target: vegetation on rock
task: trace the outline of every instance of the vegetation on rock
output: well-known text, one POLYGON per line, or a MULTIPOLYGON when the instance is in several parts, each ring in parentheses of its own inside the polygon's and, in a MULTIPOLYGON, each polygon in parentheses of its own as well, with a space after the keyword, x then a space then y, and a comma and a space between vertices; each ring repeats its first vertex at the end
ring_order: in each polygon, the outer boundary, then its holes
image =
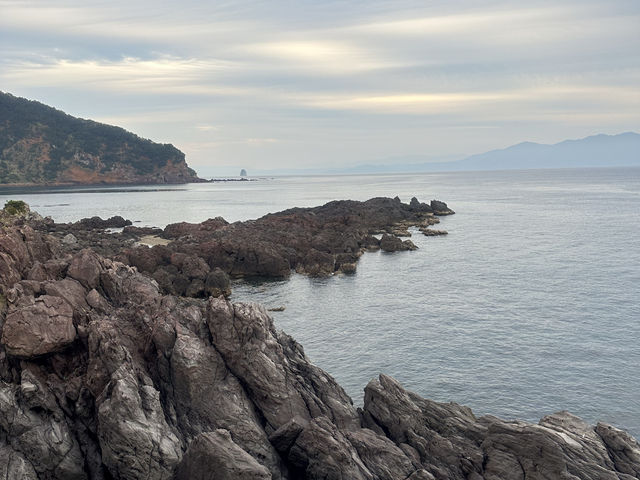
POLYGON ((0 184, 87 184, 110 183, 184 183, 198 180, 195 172, 186 165, 183 153, 171 144, 159 144, 140 137, 121 128, 74 117, 38 102, 17 97, 0 91, 0 184))
POLYGON ((18 200, 9 200, 5 203, 4 210, 7 214, 12 215, 27 214, 30 210, 28 205, 24 201, 18 200))

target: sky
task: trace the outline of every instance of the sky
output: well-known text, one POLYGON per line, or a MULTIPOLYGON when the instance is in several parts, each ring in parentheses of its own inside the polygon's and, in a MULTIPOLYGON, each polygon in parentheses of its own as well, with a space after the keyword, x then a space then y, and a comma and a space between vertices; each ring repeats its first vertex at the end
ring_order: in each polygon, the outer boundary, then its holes
POLYGON ((601 133, 640 131, 640 0, 576 1, 395 0, 391 1, 273 0, 269 1, 59 0, 0 0, 0 90, 48 104, 75 116, 118 125, 154 141, 173 144, 186 154, 187 162, 202 175, 222 175, 247 171, 347 167, 362 164, 451 160, 525 141, 549 143, 601 133))

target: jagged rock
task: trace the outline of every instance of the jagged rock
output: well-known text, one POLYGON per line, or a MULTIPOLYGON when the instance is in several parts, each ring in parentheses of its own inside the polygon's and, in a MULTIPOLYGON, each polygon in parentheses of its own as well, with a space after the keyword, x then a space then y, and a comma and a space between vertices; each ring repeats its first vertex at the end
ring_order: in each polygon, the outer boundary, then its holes
POLYGON ((8 480, 12 479, 31 480, 38 480, 37 474, 30 463, 19 453, 14 450, 8 445, 4 445, 0 444, 0 478, 8 480))
POLYGON ((244 384, 267 423, 267 434, 275 431, 295 416, 307 420, 324 414, 341 427, 359 424, 357 414, 345 392, 331 377, 309 363, 301 347, 290 337, 276 333, 272 320, 261 305, 232 304, 221 298, 210 298, 207 305, 207 322, 215 348, 221 354, 230 370, 244 384), (301 370, 305 375, 300 378, 301 370))
POLYGON ((409 477, 416 469, 411 461, 399 447, 395 445, 393 441, 368 429, 364 428, 356 431, 349 431, 345 432, 345 436, 358 453, 358 455, 376 480, 403 480, 409 477))
POLYGON ((380 241, 380 247, 383 251, 388 252, 404 251, 409 250, 414 250, 418 248, 409 240, 402 241, 401 239, 393 235, 383 234, 383 235, 380 241))
POLYGON ((106 219, 96 216, 89 218, 84 218, 72 224, 70 228, 77 229, 96 229, 117 228, 121 228, 132 225, 131 220, 126 220, 120 216, 114 216, 106 219))
POLYGON ((176 467, 182 456, 181 442, 166 423, 158 392, 152 385, 140 384, 130 366, 125 363, 115 371, 105 391, 98 400, 98 431, 104 464, 116 478, 134 480, 142 478, 149 478, 161 480, 172 478, 176 467))
POLYGON ((431 210, 432 210, 434 214, 443 216, 444 215, 450 215, 455 213, 453 210, 449 209, 446 203, 441 201, 435 200, 431 200, 430 204, 431 210))
POLYGON ((209 219, 199 224, 183 222, 167 225, 164 230, 163 237, 170 239, 174 239, 188 235, 196 237, 205 236, 209 233, 225 227, 228 223, 223 217, 217 217, 212 219, 209 219))
POLYGON ((140 237, 145 236, 160 236, 163 232, 162 228, 157 227, 141 227, 129 225, 124 227, 122 233, 136 236, 140 237))
POLYGON ((349 274, 353 274, 357 271, 357 265, 354 261, 354 263, 342 263, 339 268, 339 269, 342 273, 349 274))
POLYGON ((184 275, 191 279, 197 278, 198 279, 204 280, 207 276, 210 270, 208 265, 201 257, 190 255, 185 257, 183 261, 181 270, 184 275))
POLYGON ((625 433, 600 423, 595 429, 567 412, 560 412, 543 418, 538 425, 518 421, 506 422, 494 417, 475 418, 470 409, 452 403, 446 404, 429 401, 405 390, 392 378, 381 375, 378 380, 372 380, 365 389, 364 423, 379 427, 398 445, 406 444, 416 451, 421 465, 437 479, 478 479, 495 480, 507 478, 522 479, 530 478, 551 479, 636 479, 640 451, 637 442, 625 433), (624 452, 622 459, 615 452, 624 452))
POLYGON ((73 311, 69 303, 61 298, 48 295, 43 295, 34 300, 32 304, 10 311, 7 315, 2 331, 0 342, 6 349, 9 355, 25 358, 31 358, 60 351, 69 346, 76 339, 76 332, 73 322, 73 311))
POLYGON ((298 416, 294 416, 291 420, 286 423, 269 435, 269 440, 276 450, 284 454, 286 454, 294 444, 298 436, 309 424, 308 420, 298 416))
POLYGON ((192 334, 186 333, 178 335, 171 357, 171 366, 176 413, 185 433, 192 439, 202 433, 220 428, 227 429, 240 447, 251 454, 270 470, 274 478, 280 478, 282 467, 277 453, 269 442, 252 402, 235 376, 230 373, 220 355, 214 348, 192 334))
POLYGON ((295 443, 289 452, 288 459, 295 468, 303 474, 303 478, 314 479, 339 480, 343 479, 358 480, 374 480, 373 476, 358 455, 355 449, 340 430, 326 417, 321 416, 313 419, 310 423, 297 437, 295 443))
MULTIPOLYGON (((83 466, 84 461, 81 451, 62 414, 56 406, 53 412, 47 408, 56 404, 54 400, 44 403, 36 403, 29 406, 21 401, 20 386, 7 384, 0 381, 0 429, 10 440, 11 448, 18 452, 4 452, 11 458, 15 458, 17 462, 16 468, 20 471, 25 471, 28 476, 34 469, 39 478, 46 478, 79 480, 87 478, 83 466), (32 468, 25 465, 26 460, 32 468)), ((23 384, 21 389, 40 389, 41 398, 47 396, 43 385, 23 384)))
POLYGON ((72 309, 74 318, 77 321, 82 320, 88 311, 89 307, 86 301, 86 290, 77 280, 68 277, 60 280, 44 282, 43 288, 47 295, 61 298, 67 302, 72 309))
MULTIPOLYGON (((427 213, 433 213, 433 201, 431 205, 424 203, 419 202, 415 196, 411 200, 409 205, 411 209, 418 212, 427 213)), ((446 208, 446 203, 445 206, 446 208)))
POLYGON ((610 425, 602 423, 598 423, 595 429, 595 431, 603 441, 609 455, 617 471, 635 478, 640 478, 640 448, 636 440, 627 433, 610 425))
POLYGON ((422 465, 437 478, 473 478, 472 474, 479 474, 482 468, 483 458, 482 452, 473 439, 466 433, 474 428, 476 420, 470 409, 454 404, 441 404, 423 399, 403 389, 398 382, 387 376, 381 374, 379 379, 370 381, 365 389, 364 410, 367 414, 366 418, 376 426, 381 427, 396 444, 407 444, 417 451, 422 465), (452 442, 452 437, 458 441, 452 442))
POLYGON ((92 289, 92 290, 88 292, 85 298, 87 304, 92 308, 100 313, 107 313, 110 307, 106 300, 96 289, 92 289))
POLYGON ((311 276, 325 276, 333 274, 335 270, 335 259, 333 255, 321 252, 313 248, 311 248, 306 255, 299 266, 298 271, 311 276))
POLYGON ((215 431, 202 434, 192 441, 176 474, 176 480, 266 480, 272 478, 268 470, 257 462, 253 457, 246 452, 233 441, 229 432, 223 429, 219 429, 215 431))

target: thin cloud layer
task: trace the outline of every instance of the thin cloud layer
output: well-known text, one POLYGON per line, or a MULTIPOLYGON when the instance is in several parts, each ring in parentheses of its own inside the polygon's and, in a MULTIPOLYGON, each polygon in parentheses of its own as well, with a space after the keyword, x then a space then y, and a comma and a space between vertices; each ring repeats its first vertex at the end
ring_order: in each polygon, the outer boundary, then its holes
POLYGON ((527 140, 549 142, 601 132, 610 133, 640 129, 640 5, 633 1, 591 2, 503 2, 487 1, 423 2, 281 2, 235 1, 212 5, 208 2, 189 1, 176 5, 147 2, 0 1, 0 89, 47 103, 79 116, 118 124, 144 136, 180 147, 195 168, 215 175, 216 167, 276 168, 343 166, 381 161, 388 157, 423 155, 432 159, 460 156, 527 140))

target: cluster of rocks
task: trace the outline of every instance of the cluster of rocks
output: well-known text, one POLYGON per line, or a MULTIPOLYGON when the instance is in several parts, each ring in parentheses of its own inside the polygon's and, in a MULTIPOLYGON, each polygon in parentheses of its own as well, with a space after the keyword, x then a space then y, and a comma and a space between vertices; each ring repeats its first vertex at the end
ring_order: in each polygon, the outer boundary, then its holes
POLYGON ((320 276, 332 275, 337 272, 352 273, 356 271, 358 258, 366 251, 380 249, 386 252, 413 250, 417 248, 411 241, 400 239, 411 235, 409 228, 415 226, 426 234, 437 234, 443 231, 430 230, 429 226, 439 223, 438 215, 449 215, 455 213, 443 202, 432 200, 429 205, 413 198, 409 204, 404 203, 397 198, 375 198, 364 202, 354 201, 335 201, 315 208, 295 208, 250 221, 229 223, 220 216, 197 224, 183 222, 169 225, 163 229, 148 227, 137 227, 121 217, 113 217, 107 220, 93 217, 69 224, 57 224, 51 221, 41 223, 39 228, 59 236, 68 252, 76 252, 84 248, 91 248, 103 255, 135 267, 156 280, 164 293, 199 298, 230 293, 230 277, 253 276, 272 278, 286 278, 294 271, 307 275, 320 276), (141 244, 141 239, 157 236, 160 244, 150 246, 141 244), (105 234, 105 228, 122 228, 121 232, 105 234))
POLYGON ((55 236, 23 225, 2 228, 0 237, 0 478, 35 480, 56 479, 175 479, 179 480, 312 479, 336 480, 553 479, 640 479, 640 446, 626 433, 606 424, 590 426, 565 411, 545 418, 539 424, 507 422, 494 417, 477 417, 466 407, 429 401, 403 389, 395 380, 383 375, 366 385, 363 408, 358 409, 331 376, 309 362, 296 340, 276 329, 263 306, 230 302, 222 296, 198 299, 162 293, 156 281, 131 266, 100 255, 90 249, 69 252, 55 236))

